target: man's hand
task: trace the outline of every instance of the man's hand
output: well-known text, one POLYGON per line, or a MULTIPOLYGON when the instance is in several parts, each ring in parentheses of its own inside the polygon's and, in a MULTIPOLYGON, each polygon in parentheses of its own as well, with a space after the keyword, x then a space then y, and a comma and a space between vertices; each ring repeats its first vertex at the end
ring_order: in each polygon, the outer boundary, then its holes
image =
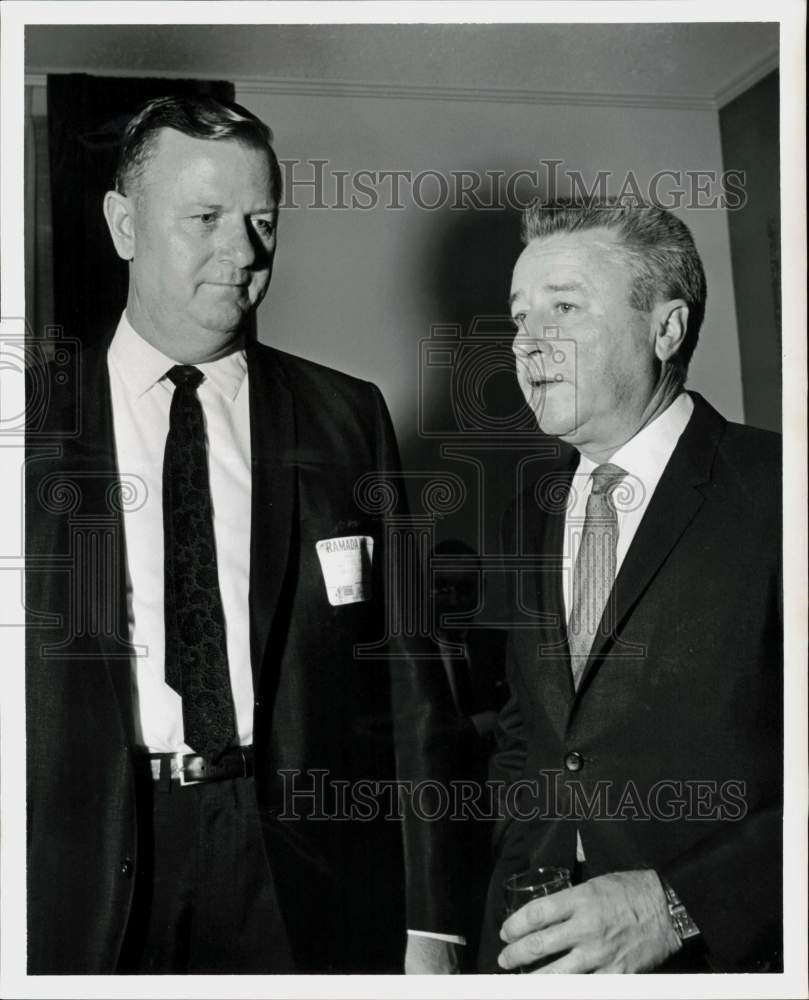
POLYGON ((454 974, 459 973, 460 969, 458 950, 461 946, 435 938, 418 935, 408 934, 405 958, 405 974, 454 974))
POLYGON ((600 876, 572 888, 529 902, 505 921, 499 934, 508 944, 497 959, 501 967, 510 970, 529 965, 544 957, 556 956, 553 961, 533 971, 541 973, 631 973, 654 969, 682 946, 670 920, 664 892, 658 876, 653 870, 616 873, 600 876))

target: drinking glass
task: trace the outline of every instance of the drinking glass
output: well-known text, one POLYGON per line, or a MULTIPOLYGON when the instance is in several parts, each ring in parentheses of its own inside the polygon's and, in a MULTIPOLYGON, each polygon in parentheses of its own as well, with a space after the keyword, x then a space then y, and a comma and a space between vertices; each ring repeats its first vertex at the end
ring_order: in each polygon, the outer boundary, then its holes
MULTIPOLYGON (((571 887, 571 874, 569 869, 551 866, 537 867, 510 876, 503 882, 506 916, 511 915, 531 900, 547 896, 571 887)), ((551 957, 546 957, 516 971, 529 972, 551 961, 551 957)))

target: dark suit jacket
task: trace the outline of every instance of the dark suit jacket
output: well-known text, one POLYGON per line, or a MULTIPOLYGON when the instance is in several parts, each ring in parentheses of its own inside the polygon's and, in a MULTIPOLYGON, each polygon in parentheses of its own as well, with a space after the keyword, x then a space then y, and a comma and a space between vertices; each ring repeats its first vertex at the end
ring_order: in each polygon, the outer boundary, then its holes
MULTIPOLYGON (((474 943, 479 933, 479 879, 489 867, 488 835, 492 823, 475 819, 485 808, 485 789, 473 805, 463 805, 460 783, 484 783, 493 744, 481 738, 470 719, 455 705, 438 647, 426 641, 418 646, 412 641, 410 651, 421 654, 401 663, 392 675, 398 775, 404 791, 400 800, 404 826, 406 873, 407 926, 410 930, 465 936, 474 943)), ((470 668, 469 714, 502 705, 504 699, 503 666, 503 633, 495 629, 469 630, 470 668)), ((471 946, 463 958, 469 961, 471 946)))
POLYGON ((470 628, 466 637, 466 644, 468 653, 469 701, 461 706, 467 715, 493 710, 498 711, 503 707, 508 695, 505 673, 505 657, 508 631, 498 628, 470 628))
POLYGON ((466 636, 467 657, 453 662, 461 715, 449 728, 446 753, 455 758, 453 779, 469 782, 479 795, 479 813, 469 809, 468 815, 457 815, 451 822, 456 855, 454 869, 458 871, 456 882, 458 917, 453 929, 461 933, 467 942, 462 954, 462 971, 475 972, 480 927, 483 915, 491 860, 491 820, 486 818, 486 800, 485 787, 490 759, 495 749, 494 734, 480 734, 470 718, 474 714, 501 710, 508 696, 505 669, 507 630, 495 628, 470 628, 466 636))
MULTIPOLYGON (((400 832, 396 823, 309 820, 316 806, 311 797, 289 798, 293 769, 300 771, 298 789, 312 789, 311 769, 327 770, 327 781, 394 777, 390 727, 390 686, 386 664, 354 656, 355 645, 384 639, 385 536, 382 516, 362 508, 354 489, 361 476, 398 467, 395 443, 384 403, 376 387, 257 343, 247 350, 253 471, 250 588, 251 650, 255 692, 254 739, 258 807, 280 907, 300 971, 388 971, 400 960, 404 931, 401 892, 400 832), (334 607, 328 603, 315 542, 343 535, 370 535, 374 540, 372 600, 334 607), (279 818, 291 809, 302 817, 292 821, 279 818)), ((126 469, 120 477, 115 457, 106 351, 86 350, 76 379, 61 385, 48 369, 31 373, 37 425, 29 430, 27 485, 27 606, 29 610, 27 685, 28 851, 28 950, 30 972, 113 972, 127 922, 138 852, 133 781, 130 678, 121 504, 127 502, 126 469)), ((316 803, 322 814, 335 807, 329 801, 316 803)))
POLYGON ((507 783, 522 779, 534 782, 518 800, 518 810, 529 819, 507 818, 499 827, 481 951, 481 969, 495 970, 503 911, 501 884, 506 876, 536 863, 574 867, 578 824, 586 855, 585 878, 621 869, 654 868, 674 886, 703 935, 692 966, 720 970, 777 969, 781 942, 782 655, 780 591, 780 440, 776 435, 728 423, 698 395, 693 394, 696 409, 667 466, 621 568, 610 599, 614 629, 596 639, 578 691, 574 693, 569 665, 560 574, 566 493, 576 462, 557 470, 519 500, 506 521, 506 551, 546 557, 547 571, 523 574, 520 584, 524 603, 542 617, 510 634, 508 673, 513 695, 500 717, 502 732, 493 775, 507 783))

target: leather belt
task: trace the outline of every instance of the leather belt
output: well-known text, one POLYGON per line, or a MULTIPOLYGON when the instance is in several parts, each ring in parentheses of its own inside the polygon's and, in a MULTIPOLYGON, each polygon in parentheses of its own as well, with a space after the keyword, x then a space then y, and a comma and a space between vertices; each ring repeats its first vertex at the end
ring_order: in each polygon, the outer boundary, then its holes
POLYGON ((210 756, 178 753, 170 754, 145 754, 140 760, 147 764, 153 781, 166 780, 178 781, 181 786, 185 786, 237 778, 247 778, 253 776, 253 748, 248 746, 228 749, 216 759, 210 756))

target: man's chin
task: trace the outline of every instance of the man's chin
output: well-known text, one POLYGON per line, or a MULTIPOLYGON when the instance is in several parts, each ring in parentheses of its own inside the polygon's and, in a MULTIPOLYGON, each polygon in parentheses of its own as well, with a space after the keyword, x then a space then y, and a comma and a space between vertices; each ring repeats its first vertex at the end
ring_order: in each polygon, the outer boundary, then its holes
POLYGON ((557 437, 563 440, 567 440, 576 433, 576 425, 574 420, 567 414, 556 412, 556 408, 549 404, 544 400, 535 400, 529 404, 535 416, 540 431, 548 436, 557 437))
POLYGON ((198 317, 198 326, 209 335, 213 337, 226 339, 233 336, 243 328, 252 308, 248 305, 243 308, 236 305, 208 311, 198 317))
POLYGON ((576 428, 571 427, 569 423, 554 422, 544 420, 538 421, 539 430, 545 435, 556 438, 571 444, 575 443, 576 437, 576 428))

